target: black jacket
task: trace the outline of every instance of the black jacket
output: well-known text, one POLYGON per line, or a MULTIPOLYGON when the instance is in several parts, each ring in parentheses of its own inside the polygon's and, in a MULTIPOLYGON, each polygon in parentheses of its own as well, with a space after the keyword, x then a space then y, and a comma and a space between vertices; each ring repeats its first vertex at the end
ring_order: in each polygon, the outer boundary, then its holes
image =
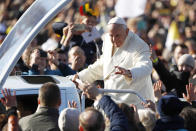
POLYGON ((131 130, 129 129, 133 126, 132 125, 128 125, 128 121, 124 114, 123 113, 114 101, 108 96, 103 96, 99 102, 98 106, 102 109, 103 109, 104 112, 110 120, 110 131, 126 131, 131 130))
POLYGON ((169 72, 165 67, 163 63, 159 60, 158 61, 155 65, 155 63, 153 63, 153 66, 157 72, 159 76, 161 81, 163 82, 166 87, 166 91, 168 92, 172 92, 171 91, 175 93, 178 97, 182 97, 182 93, 185 93, 186 95, 186 86, 189 82, 190 72, 183 72, 175 71, 169 72))
POLYGON ((175 131, 179 131, 177 130, 182 131, 187 131, 184 127, 184 122, 183 118, 182 118, 179 116, 174 116, 172 117, 165 117, 158 120, 157 121, 155 126, 153 130, 154 131, 172 131, 170 130, 175 131))

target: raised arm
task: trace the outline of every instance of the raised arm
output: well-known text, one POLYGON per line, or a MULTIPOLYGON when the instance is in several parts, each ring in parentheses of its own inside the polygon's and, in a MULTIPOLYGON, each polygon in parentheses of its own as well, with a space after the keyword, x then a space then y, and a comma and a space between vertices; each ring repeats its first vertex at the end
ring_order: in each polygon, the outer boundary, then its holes
POLYGON ((79 79, 80 79, 85 82, 86 81, 89 83, 91 83, 95 81, 96 80, 102 79, 103 75, 103 56, 101 56, 100 59, 98 59, 95 63, 91 65, 86 69, 78 73, 78 75, 79 79))
MULTIPOLYGON (((99 103, 98 106, 102 109, 103 109, 104 112, 110 120, 110 130, 113 131, 128 131, 128 121, 124 114, 123 113, 114 101, 108 96, 102 94, 101 90, 100 90, 92 85, 85 85, 87 86, 80 87, 85 93, 86 94, 88 98, 95 99, 100 102, 99 103)), ((130 126, 131 128, 131 125, 130 126)))

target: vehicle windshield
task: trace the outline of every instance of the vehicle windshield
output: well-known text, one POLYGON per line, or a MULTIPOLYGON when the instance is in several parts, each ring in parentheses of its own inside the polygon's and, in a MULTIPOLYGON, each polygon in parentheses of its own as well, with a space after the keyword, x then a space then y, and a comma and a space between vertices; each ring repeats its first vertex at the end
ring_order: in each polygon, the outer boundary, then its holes
POLYGON ((6 38, 3 43, 0 47, 0 87, 1 89, 6 79, 11 71, 14 67, 16 63, 19 59, 26 48, 30 43, 32 40, 47 23, 67 4, 72 0, 36 0, 33 4, 20 18, 6 38))

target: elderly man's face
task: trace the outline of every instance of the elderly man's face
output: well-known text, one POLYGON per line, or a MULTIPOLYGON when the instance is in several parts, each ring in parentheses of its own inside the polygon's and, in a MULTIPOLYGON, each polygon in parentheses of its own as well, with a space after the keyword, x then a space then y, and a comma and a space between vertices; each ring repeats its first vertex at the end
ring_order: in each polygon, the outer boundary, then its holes
POLYGON ((70 49, 68 56, 69 54, 68 60, 72 67, 72 69, 77 71, 78 70, 84 67, 85 66, 86 58, 84 51, 79 47, 77 46, 73 47, 72 46, 71 51, 70 49))
POLYGON ((183 64, 184 65, 178 65, 178 69, 181 73, 183 71, 186 72, 191 72, 193 69, 191 66, 183 64))
POLYGON ((174 58, 176 63, 180 57, 181 56, 184 54, 187 54, 188 53, 188 49, 184 48, 178 46, 178 47, 175 48, 174 53, 174 58))
POLYGON ((108 32, 110 36, 112 43, 115 47, 121 47, 123 44, 128 34, 128 29, 126 29, 122 26, 124 25, 114 24, 110 24, 109 27, 109 32, 108 32))

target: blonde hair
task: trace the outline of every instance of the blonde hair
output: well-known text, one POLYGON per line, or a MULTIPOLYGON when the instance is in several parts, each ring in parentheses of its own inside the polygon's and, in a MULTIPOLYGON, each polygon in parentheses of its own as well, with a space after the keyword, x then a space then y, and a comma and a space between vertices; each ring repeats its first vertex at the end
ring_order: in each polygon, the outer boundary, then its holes
POLYGON ((146 129, 146 131, 152 131, 153 127, 154 128, 156 121, 156 119, 155 112, 148 108, 144 109, 140 109, 138 110, 139 118, 141 122, 146 129))

